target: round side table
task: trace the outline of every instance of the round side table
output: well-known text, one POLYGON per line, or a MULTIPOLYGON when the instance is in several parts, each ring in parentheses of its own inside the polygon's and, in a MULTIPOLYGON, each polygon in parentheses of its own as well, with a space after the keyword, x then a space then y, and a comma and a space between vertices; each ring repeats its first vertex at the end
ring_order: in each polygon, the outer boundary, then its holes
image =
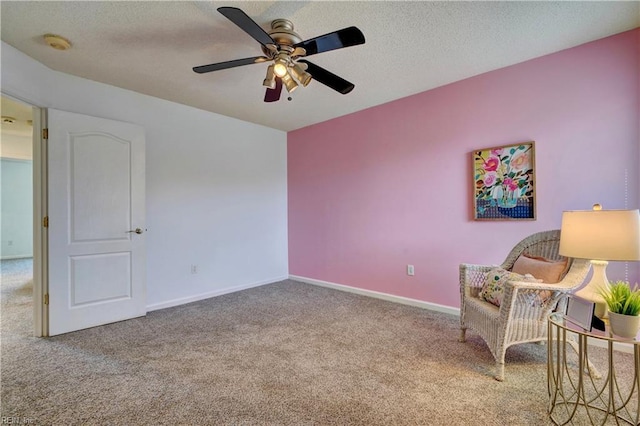
POLYGON ((640 343, 639 339, 625 340, 613 336, 609 333, 596 330, 588 332, 566 320, 562 314, 554 313, 549 316, 548 327, 548 360, 547 377, 549 398, 548 413, 553 423, 558 425, 573 424, 619 424, 640 425, 640 343), (589 368, 589 350, 592 344, 606 349, 606 368, 601 377, 589 368), (632 363, 628 370, 626 364, 624 374, 616 374, 616 368, 621 371, 622 363, 632 363), (620 350, 620 344, 626 345, 624 351, 620 350), (588 344, 589 339, 595 340, 588 344), (633 374, 626 373, 629 369, 633 374))

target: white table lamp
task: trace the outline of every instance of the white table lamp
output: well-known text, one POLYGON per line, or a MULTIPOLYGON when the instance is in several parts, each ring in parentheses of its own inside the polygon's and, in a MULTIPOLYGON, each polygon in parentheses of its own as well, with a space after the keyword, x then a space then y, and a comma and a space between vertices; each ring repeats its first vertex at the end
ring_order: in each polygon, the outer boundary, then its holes
POLYGON ((595 315, 600 318, 606 317, 607 307, 601 295, 601 291, 610 285, 606 275, 606 267, 609 261, 640 261, 640 215, 639 210, 603 210, 598 203, 589 211, 564 211, 562 217, 562 221, 559 254, 567 257, 589 259, 593 267, 592 277, 588 284, 574 294, 578 296, 596 303, 595 315))

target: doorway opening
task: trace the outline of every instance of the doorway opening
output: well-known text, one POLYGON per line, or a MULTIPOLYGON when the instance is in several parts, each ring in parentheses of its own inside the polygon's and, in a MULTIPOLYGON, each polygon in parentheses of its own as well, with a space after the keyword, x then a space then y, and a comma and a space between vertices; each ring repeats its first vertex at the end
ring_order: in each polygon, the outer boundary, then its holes
POLYGON ((40 312, 36 313, 34 296, 41 294, 40 283, 33 271, 40 271, 39 239, 34 237, 36 209, 40 208, 33 195, 39 193, 34 177, 39 175, 40 162, 34 159, 34 129, 39 129, 40 121, 39 117, 34 117, 36 109, 27 104, 8 97, 3 94, 1 98, 2 119, 0 123, 0 218, 0 275, 2 291, 3 316, 2 321, 3 325, 11 324, 12 329, 19 329, 35 335, 43 335, 41 326, 42 316, 40 312), (31 312, 31 315, 10 316, 11 308, 8 304, 31 305, 31 309, 22 312, 31 312))

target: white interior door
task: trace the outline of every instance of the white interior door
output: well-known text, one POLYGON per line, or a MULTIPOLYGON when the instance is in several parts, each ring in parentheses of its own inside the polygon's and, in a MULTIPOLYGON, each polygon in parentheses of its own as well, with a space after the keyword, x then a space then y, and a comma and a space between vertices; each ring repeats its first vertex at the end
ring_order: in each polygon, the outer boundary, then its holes
POLYGON ((48 109, 48 215, 49 219, 48 238, 49 269, 48 280, 49 306, 48 317, 49 336, 146 315, 145 222, 145 151, 144 128, 133 124, 48 109))

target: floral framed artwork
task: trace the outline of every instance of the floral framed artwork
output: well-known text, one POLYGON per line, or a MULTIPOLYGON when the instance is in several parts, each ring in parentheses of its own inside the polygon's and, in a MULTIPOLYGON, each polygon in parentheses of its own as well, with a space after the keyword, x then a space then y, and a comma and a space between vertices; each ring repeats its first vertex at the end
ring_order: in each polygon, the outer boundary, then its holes
POLYGON ((535 220, 536 210, 534 176, 535 156, 534 141, 479 150, 473 152, 474 198, 474 220, 535 220))

